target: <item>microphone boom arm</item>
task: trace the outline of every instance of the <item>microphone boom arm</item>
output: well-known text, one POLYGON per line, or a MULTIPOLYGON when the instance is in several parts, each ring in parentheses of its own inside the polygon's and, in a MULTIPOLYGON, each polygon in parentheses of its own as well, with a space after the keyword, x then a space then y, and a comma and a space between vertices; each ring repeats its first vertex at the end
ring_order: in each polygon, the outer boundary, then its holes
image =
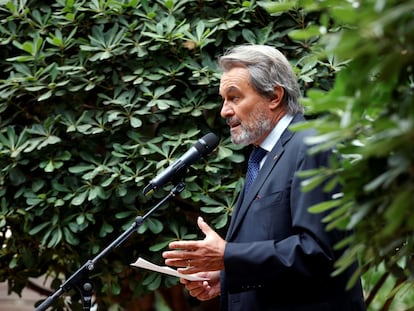
POLYGON ((96 256, 93 259, 89 260, 71 276, 51 295, 38 306, 34 311, 45 311, 54 301, 56 299, 76 286, 81 289, 84 307, 84 310, 89 310, 91 302, 90 299, 92 295, 93 286, 88 276, 90 271, 94 270, 96 263, 108 254, 108 253, 122 244, 130 237, 135 230, 137 230, 148 217, 161 206, 171 198, 176 196, 184 190, 185 186, 184 182, 181 181, 176 183, 170 192, 159 202, 153 207, 143 216, 138 216, 129 228, 125 231, 116 239, 111 243, 96 256))

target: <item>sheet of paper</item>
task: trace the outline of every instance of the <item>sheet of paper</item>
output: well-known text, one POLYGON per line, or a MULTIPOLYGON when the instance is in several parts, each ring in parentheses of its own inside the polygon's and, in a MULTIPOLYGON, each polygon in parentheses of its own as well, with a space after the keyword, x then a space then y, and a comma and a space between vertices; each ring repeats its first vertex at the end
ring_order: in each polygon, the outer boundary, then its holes
POLYGON ((183 274, 178 272, 174 269, 171 268, 167 266, 160 266, 152 263, 140 257, 136 260, 136 262, 131 264, 132 266, 146 269, 177 277, 186 279, 192 281, 199 281, 208 280, 208 278, 201 278, 191 274, 183 274))

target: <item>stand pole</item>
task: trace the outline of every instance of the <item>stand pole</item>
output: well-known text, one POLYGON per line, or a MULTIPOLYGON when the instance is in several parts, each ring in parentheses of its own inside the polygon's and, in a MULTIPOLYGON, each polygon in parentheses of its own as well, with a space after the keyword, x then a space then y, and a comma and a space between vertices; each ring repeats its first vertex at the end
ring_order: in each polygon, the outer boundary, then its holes
POLYGON ((143 216, 138 216, 130 227, 96 256, 91 260, 89 260, 70 277, 51 295, 38 306, 34 311, 45 311, 53 302, 56 299, 76 286, 80 289, 82 295, 83 307, 84 310, 90 310, 94 287, 92 283, 89 279, 89 272, 94 270, 96 263, 111 251, 119 246, 128 239, 133 232, 138 229, 147 218, 156 210, 168 200, 180 193, 184 190, 185 184, 181 181, 175 185, 168 195, 167 195, 158 203, 153 207, 143 216))

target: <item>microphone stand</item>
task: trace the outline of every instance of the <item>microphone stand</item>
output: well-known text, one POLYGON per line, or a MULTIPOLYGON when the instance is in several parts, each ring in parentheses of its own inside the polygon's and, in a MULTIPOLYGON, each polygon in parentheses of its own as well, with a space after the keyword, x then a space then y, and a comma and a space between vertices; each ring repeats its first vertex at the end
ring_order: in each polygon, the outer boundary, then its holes
POLYGON ((64 293, 70 291, 75 285, 80 290, 83 304, 83 310, 90 310, 94 286, 89 277, 89 272, 95 269, 95 264, 112 250, 119 246, 137 229, 141 226, 145 219, 146 219, 165 202, 183 191, 185 186, 184 182, 181 181, 176 184, 167 196, 166 196, 143 216, 138 216, 135 220, 133 224, 116 239, 96 256, 93 259, 89 260, 70 277, 51 295, 38 306, 34 311, 44 311, 52 304, 54 300, 61 296, 64 293))

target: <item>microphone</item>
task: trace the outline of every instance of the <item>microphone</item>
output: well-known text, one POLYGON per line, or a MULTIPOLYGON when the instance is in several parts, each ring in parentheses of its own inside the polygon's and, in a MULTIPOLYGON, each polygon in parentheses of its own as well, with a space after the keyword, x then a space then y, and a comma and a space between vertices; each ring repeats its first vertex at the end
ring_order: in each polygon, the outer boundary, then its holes
POLYGON ((171 180, 177 179, 182 177, 187 168, 197 161, 202 157, 210 153, 218 146, 219 140, 217 136, 212 133, 208 133, 196 142, 198 143, 193 146, 177 160, 171 165, 166 169, 150 181, 150 183, 145 187, 143 191, 144 195, 146 195, 150 192, 157 190, 171 180))

